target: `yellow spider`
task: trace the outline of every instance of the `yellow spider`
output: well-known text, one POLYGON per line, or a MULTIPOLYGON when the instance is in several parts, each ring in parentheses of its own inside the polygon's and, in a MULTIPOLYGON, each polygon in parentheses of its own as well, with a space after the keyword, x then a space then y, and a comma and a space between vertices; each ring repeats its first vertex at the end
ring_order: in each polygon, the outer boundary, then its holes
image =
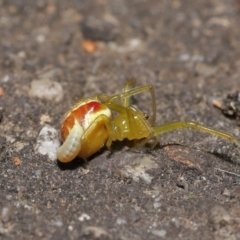
POLYGON ((177 129, 188 128, 193 128, 217 136, 235 143, 240 148, 240 142, 234 137, 229 134, 206 127, 197 122, 191 121, 181 121, 168 123, 158 126, 154 126, 156 114, 156 107, 155 96, 153 88, 151 85, 141 86, 133 89, 136 80, 132 79, 124 84, 123 92, 112 96, 104 95, 105 94, 79 100, 66 114, 62 122, 61 133, 63 141, 63 145, 57 150, 57 156, 59 161, 64 162, 69 162, 78 156, 81 158, 86 159, 101 149, 105 144, 109 150, 113 141, 122 141, 123 139, 134 140, 139 140, 142 144, 147 142, 149 138, 156 137, 155 145, 158 141, 157 136, 165 132, 177 129), (148 118, 145 114, 135 107, 130 104, 130 97, 137 94, 148 91, 150 92, 152 99, 152 115, 148 118), (112 112, 116 112, 113 116, 112 112))

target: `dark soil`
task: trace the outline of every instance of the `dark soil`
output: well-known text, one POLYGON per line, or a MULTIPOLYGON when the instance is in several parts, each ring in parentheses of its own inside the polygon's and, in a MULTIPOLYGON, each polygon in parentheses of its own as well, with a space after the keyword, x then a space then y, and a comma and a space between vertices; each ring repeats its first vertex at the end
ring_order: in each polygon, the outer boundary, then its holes
MULTIPOLYGON (((77 99, 102 93, 111 95, 121 91, 126 79, 136 77, 138 86, 149 84, 154 85, 157 105, 157 125, 168 122, 182 120, 194 120, 212 128, 227 132, 240 140, 240 129, 235 118, 228 118, 218 109, 211 104, 211 99, 221 97, 240 90, 240 8, 239 1, 209 0, 141 1, 113 0, 78 1, 50 0, 0 0, 0 160, 1 164, 0 185, 0 239, 122 239, 185 239, 240 239, 240 150, 232 143, 195 130, 179 130, 163 134, 159 145, 154 149, 142 148, 136 151, 129 151, 124 143, 114 143, 111 152, 104 148, 86 163, 79 158, 68 164, 62 164, 34 151, 39 132, 46 123, 59 130, 63 115, 74 103, 77 99), (35 97, 30 91, 32 81, 45 78, 62 85, 64 97, 60 91, 55 98, 35 97), (81 48, 85 38, 95 41, 98 50, 87 53, 81 48)), ((151 110, 150 94, 144 93, 133 97, 133 103, 145 112, 151 110)))

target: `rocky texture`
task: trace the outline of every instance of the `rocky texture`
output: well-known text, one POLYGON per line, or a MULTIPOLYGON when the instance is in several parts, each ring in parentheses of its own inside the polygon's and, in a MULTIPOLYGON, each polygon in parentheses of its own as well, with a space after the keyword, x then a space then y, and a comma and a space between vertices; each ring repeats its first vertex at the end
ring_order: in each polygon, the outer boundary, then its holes
MULTIPOLYGON (((83 1, 47 0, 34 1, 0 0, 0 27, 1 31, 0 52, 0 163, 0 239, 122 239, 150 239, 239 239, 240 226, 239 197, 240 169, 239 165, 240 157, 239 152, 233 144, 224 140, 192 130, 181 130, 163 134, 160 138, 161 144, 154 149, 143 148, 131 152, 125 146, 126 142, 114 143, 111 152, 103 149, 86 163, 80 158, 66 165, 50 159, 48 155, 36 152, 34 148, 39 142, 39 132, 47 124, 54 129, 60 129, 61 120, 65 112, 80 98, 102 93, 111 95, 121 91, 126 79, 133 77, 137 78, 137 85, 152 84, 156 92, 157 110, 157 124, 178 120, 195 120, 213 128, 228 132, 240 139, 240 131, 235 119, 226 118, 220 111, 207 102, 209 98, 214 99, 239 91, 240 63, 239 1, 231 0, 142 1, 112 0, 83 1), (30 94, 33 81, 43 80, 53 84, 55 90, 51 96, 30 94), (81 43, 89 37, 97 44, 97 48, 89 53, 85 53, 81 43), (87 35, 85 30, 87 25, 88 33, 92 28, 88 23, 91 15, 99 23, 93 26, 98 29, 97 37, 87 35), (85 28, 78 27, 85 23, 85 28)), ((151 112, 151 98, 147 92, 134 97, 132 102, 147 114, 151 112)), ((41 138, 43 143, 48 138, 41 138)))

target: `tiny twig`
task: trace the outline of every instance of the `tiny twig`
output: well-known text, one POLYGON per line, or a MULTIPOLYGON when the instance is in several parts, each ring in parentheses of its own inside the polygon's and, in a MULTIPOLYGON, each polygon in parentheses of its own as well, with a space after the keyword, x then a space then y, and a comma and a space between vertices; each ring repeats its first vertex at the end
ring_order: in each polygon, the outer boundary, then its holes
POLYGON ((228 171, 218 168, 213 168, 221 172, 223 172, 233 175, 240 177, 240 174, 235 173, 228 171))

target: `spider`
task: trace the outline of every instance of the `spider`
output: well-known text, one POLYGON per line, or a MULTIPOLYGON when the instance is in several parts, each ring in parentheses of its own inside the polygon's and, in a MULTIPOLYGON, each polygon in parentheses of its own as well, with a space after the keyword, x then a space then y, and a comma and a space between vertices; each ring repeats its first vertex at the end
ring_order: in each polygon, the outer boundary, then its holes
POLYGON ((197 122, 191 121, 180 121, 167 123, 159 126, 154 126, 156 115, 156 105, 154 89, 151 85, 146 85, 134 88, 135 83, 135 79, 130 79, 124 85, 122 93, 111 96, 103 94, 92 97, 81 99, 66 113, 62 121, 61 130, 63 145, 58 148, 57 153, 58 160, 61 162, 69 162, 78 156, 81 158, 86 159, 101 149, 105 145, 109 150, 113 141, 121 141, 125 139, 139 141, 141 145, 145 144, 150 138, 156 138, 153 147, 158 143, 158 136, 165 132, 171 131, 176 129, 191 128, 217 136, 235 143, 240 148, 240 142, 234 137, 229 134, 204 126, 197 122), (143 92, 150 92, 152 100, 152 111, 151 116, 147 116, 136 107, 130 105, 130 97, 143 92))

